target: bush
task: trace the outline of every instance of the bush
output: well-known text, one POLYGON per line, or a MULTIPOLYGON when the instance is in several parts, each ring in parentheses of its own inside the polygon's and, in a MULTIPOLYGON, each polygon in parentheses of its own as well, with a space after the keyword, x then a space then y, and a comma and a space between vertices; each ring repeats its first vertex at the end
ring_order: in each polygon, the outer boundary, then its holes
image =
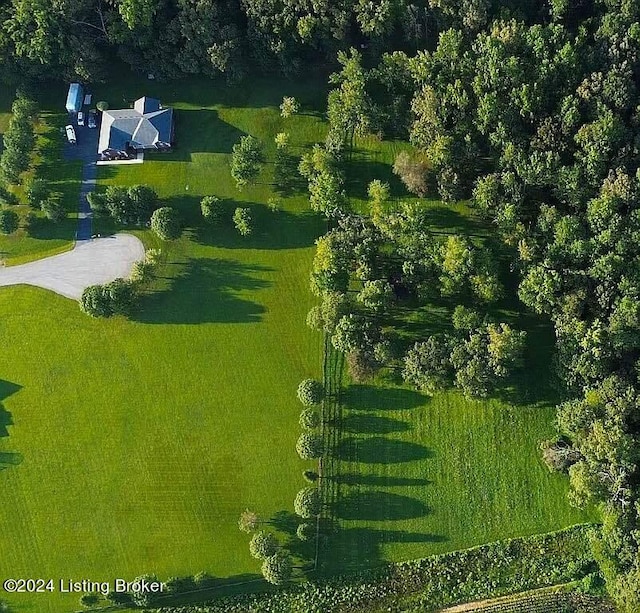
POLYGON ((269 532, 259 531, 252 536, 249 546, 250 554, 255 558, 264 560, 274 555, 279 548, 279 544, 275 536, 269 532))
POLYGON ((307 519, 318 516, 321 512, 322 504, 320 492, 317 487, 308 487, 299 491, 294 501, 294 509, 297 515, 303 518, 307 519))
POLYGON ((412 157, 408 152, 402 151, 397 156, 394 163, 393 171, 401 180, 409 192, 424 198, 428 191, 428 177, 430 170, 430 165, 424 160, 416 157, 412 157))
POLYGON ((88 593, 81 596, 80 601, 80 605, 87 607, 92 607, 99 602, 99 596, 94 593, 88 593))
POLYGON ((137 295, 133 284, 123 279, 119 278, 105 285, 95 285, 87 287, 83 292, 80 302, 80 309, 84 312, 93 317, 99 317, 108 318, 115 314, 129 315, 136 303, 137 295))
POLYGON ((36 209, 40 208, 43 202, 48 198, 50 191, 46 181, 41 178, 30 178, 25 185, 25 193, 30 206, 36 209))
POLYGON ((177 239, 181 233, 181 224, 179 215, 177 211, 170 207, 162 207, 154 211, 151 217, 151 228, 162 240, 170 240, 177 239))
POLYGON ((55 193, 49 195, 46 199, 41 202, 41 209, 47 218, 53 222, 57 223, 66 218, 66 212, 61 200, 61 193, 55 193))
POLYGON ((202 215, 206 222, 213 224, 219 223, 221 221, 223 212, 222 201, 216 196, 211 195, 203 197, 200 204, 202 215))
POLYGON ((321 382, 314 379, 304 379, 299 385, 297 391, 297 395, 300 401, 306 406, 311 406, 319 404, 324 399, 324 388, 321 382))
POLYGON ((239 207, 235 209, 233 217, 233 222, 235 226, 239 233, 243 236, 249 236, 252 232, 252 219, 248 208, 241 208, 239 207))
POLYGON ((304 542, 310 541, 316 539, 316 527, 313 523, 305 522, 299 525, 296 530, 296 535, 298 539, 304 542))
POLYGON ((299 455, 302 459, 315 459, 321 457, 323 452, 323 444, 322 437, 314 433, 308 433, 306 432, 301 434, 297 441, 296 448, 299 455))
POLYGON ((279 585, 286 582, 291 578, 293 566, 290 554, 280 549, 277 553, 265 560, 262 566, 262 573, 265 579, 272 584, 279 585))
POLYGON ((105 597, 107 601, 117 605, 129 604, 133 601, 131 595, 127 592, 123 592, 109 591, 105 597))
POLYGON ((19 225, 19 217, 17 213, 9 209, 2 209, 0 212, 0 233, 6 235, 14 233, 18 229, 19 225))
POLYGON ((306 429, 313 429, 317 428, 320 424, 320 417, 319 413, 315 410, 310 408, 306 408, 301 412, 299 421, 301 426, 306 429))
POLYGON ((93 317, 110 317, 112 314, 110 301, 102 285, 94 285, 88 287, 83 291, 80 302, 80 309, 87 314, 93 317))
POLYGON ((292 97, 284 96, 280 108, 282 118, 287 118, 299 112, 299 104, 295 98, 296 97, 292 97))

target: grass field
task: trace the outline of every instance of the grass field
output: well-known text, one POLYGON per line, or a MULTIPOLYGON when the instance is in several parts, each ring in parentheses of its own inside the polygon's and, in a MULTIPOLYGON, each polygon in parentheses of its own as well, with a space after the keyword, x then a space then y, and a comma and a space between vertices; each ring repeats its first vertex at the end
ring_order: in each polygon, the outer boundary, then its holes
MULTIPOLYGON (((282 129, 290 132, 294 153, 323 138, 324 74, 301 82, 253 79, 250 86, 232 87, 199 79, 162 84, 123 74, 107 86, 95 86, 94 100, 106 99, 114 109, 146 93, 176 107, 177 150, 148 157, 142 165, 101 168, 100 185, 148 183, 157 190, 164 202, 179 209, 188 226, 182 239, 163 245, 142 228, 133 230, 150 246, 163 247, 160 278, 133 319, 93 320, 82 314, 75 303, 36 288, 11 288, 0 291, 1 393, 6 412, 0 423, 11 423, 0 440, 0 488, 3 493, 0 576, 44 576, 99 580, 156 572, 162 577, 206 571, 219 576, 243 575, 251 580, 259 565, 248 556, 247 537, 236 529, 238 514, 248 506, 269 518, 279 511, 290 512, 305 464, 295 456, 299 409, 294 390, 302 377, 321 375, 322 339, 303 324, 313 299, 307 289, 314 239, 325 230, 320 218, 311 215, 302 190, 284 197, 279 211, 270 211, 265 202, 274 195, 269 163, 256 184, 238 193, 229 176, 229 152, 242 134, 250 133, 265 141, 268 156, 273 152, 273 136, 282 129), (243 240, 228 223, 219 228, 204 228, 199 215, 199 199, 208 193, 227 198, 229 217, 235 206, 248 206, 255 221, 255 234, 243 240), (276 109, 283 95, 296 95, 305 112, 285 121, 276 109)), ((536 441, 550 432, 551 398, 537 397, 468 402, 454 392, 431 398, 382 382, 377 386, 351 386, 346 390, 339 474, 341 500, 334 511, 344 529, 324 557, 329 572, 422 556, 515 535, 552 530, 585 519, 566 505, 564 480, 549 475, 538 460, 536 441)), ((349 176, 349 191, 361 203, 369 179, 391 177, 389 164, 400 144, 371 141, 364 141, 349 176)), ((78 602, 75 597, 15 597, 20 612, 59 613, 78 602)), ((73 167, 47 171, 69 189, 70 207, 75 206, 73 167)), ((15 256, 31 257, 51 245, 45 237, 30 245, 16 240, 15 256)), ((440 211, 433 224, 447 227, 466 220, 462 213, 440 211)), ((434 311, 406 315, 407 327, 421 327, 434 311)), ((108 223, 98 222, 98 232, 113 230, 108 223)), ((45 102, 53 110, 53 89, 45 102)))
MULTIPOLYGON (((5 351, 0 359, 5 405, 13 423, 0 441, 3 464, 0 480, 3 495, 0 576, 130 578, 150 570, 164 577, 206 570, 219 576, 244 575, 252 579, 259 566, 248 554, 248 538, 237 530, 238 513, 250 506, 268 518, 279 511, 290 511, 305 465, 295 454, 299 408, 294 392, 301 378, 320 375, 321 339, 303 324, 312 300, 306 288, 314 238, 323 231, 322 221, 308 214, 302 196, 287 199, 280 212, 269 211, 264 203, 271 194, 270 185, 263 183, 239 195, 252 207, 257 226, 255 236, 242 241, 230 225, 214 231, 190 228, 181 240, 166 246, 157 291, 145 298, 143 311, 133 320, 94 321, 81 313, 76 303, 38 289, 10 288, 0 293, 0 330, 5 351)), ((193 227, 198 221, 198 200, 203 194, 238 195, 230 181, 226 155, 235 136, 247 130, 262 136, 272 129, 279 112, 259 108, 267 103, 238 97, 236 107, 225 107, 229 123, 190 122, 188 112, 179 110, 178 134, 185 140, 193 138, 192 147, 135 168, 105 169, 102 179, 125 184, 143 181, 152 185, 173 205, 179 207, 193 227)), ((61 597, 14 597, 21 611, 60 611, 73 608, 79 596, 61 597)), ((322 126, 312 117, 298 117, 297 140, 322 138, 322 126)), ((273 105, 288 90, 273 88, 273 105)), ((212 104, 218 101, 215 91, 201 93, 212 104)), ((144 241, 157 245, 147 232, 140 233, 144 241)))

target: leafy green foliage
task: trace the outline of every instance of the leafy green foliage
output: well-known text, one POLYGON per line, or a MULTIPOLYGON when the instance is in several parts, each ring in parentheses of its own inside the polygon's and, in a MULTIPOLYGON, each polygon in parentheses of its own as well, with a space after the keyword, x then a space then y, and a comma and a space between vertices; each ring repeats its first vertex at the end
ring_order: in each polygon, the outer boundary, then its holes
POLYGON ((171 207, 161 207, 153 212, 151 219, 151 228, 162 240, 171 240, 179 238, 182 231, 182 224, 179 212, 171 207))
POLYGON ((233 217, 233 222, 235 226, 239 233, 243 236, 249 236, 253 231, 252 220, 249 208, 243 208, 239 207, 235 209, 233 217))
POLYGON ((261 144, 255 137, 248 135, 242 137, 239 142, 234 145, 232 149, 231 170, 231 175, 235 181, 238 188, 240 189, 246 185, 255 181, 260 171, 261 165, 264 161, 264 157, 261 144))
POLYGON ((324 450, 323 442, 321 435, 311 432, 303 432, 299 437, 296 446, 296 450, 302 459, 315 459, 320 457, 324 450))
POLYGON ((279 547, 277 539, 272 532, 258 531, 252 537, 249 545, 249 549, 252 556, 257 559, 264 560, 271 557, 278 551, 279 547))
POLYGON ((11 234, 17 231, 19 224, 19 217, 17 213, 9 209, 2 209, 0 212, 0 233, 5 234, 11 234))
POLYGON ((322 503, 319 489, 315 487, 308 487, 299 491, 294 501, 294 510, 301 518, 310 518, 318 516, 320 514, 322 503))
POLYGON ((297 391, 298 399, 306 406, 311 406, 319 404, 324 397, 324 387, 322 383, 314 379, 304 379, 299 385, 297 391))

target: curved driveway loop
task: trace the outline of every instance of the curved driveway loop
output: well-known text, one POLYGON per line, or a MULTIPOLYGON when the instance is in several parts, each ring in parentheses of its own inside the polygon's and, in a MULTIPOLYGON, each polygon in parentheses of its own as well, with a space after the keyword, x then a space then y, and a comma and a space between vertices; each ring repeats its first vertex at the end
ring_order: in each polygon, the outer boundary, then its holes
POLYGON ((143 245, 137 237, 127 234, 117 234, 110 237, 79 241, 71 251, 29 263, 0 269, 0 286, 23 284, 35 286, 50 290, 72 299, 79 300, 84 289, 90 285, 107 283, 117 278, 125 278, 129 276, 134 262, 143 259, 145 253, 143 245))

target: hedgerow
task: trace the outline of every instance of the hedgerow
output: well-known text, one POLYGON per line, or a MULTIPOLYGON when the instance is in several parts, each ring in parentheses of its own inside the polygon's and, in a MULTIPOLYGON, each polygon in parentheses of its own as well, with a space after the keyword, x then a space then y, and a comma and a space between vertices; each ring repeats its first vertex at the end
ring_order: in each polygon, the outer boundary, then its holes
POLYGON ((598 529, 594 526, 586 524, 547 534, 506 540, 469 549, 381 567, 352 575, 314 581, 288 587, 274 593, 226 597, 204 604, 158 609, 156 613, 270 613, 354 613, 374 603, 390 612, 403 611, 407 605, 425 613, 450 604, 506 594, 578 580, 593 572, 595 568, 588 537, 589 532, 598 529))

